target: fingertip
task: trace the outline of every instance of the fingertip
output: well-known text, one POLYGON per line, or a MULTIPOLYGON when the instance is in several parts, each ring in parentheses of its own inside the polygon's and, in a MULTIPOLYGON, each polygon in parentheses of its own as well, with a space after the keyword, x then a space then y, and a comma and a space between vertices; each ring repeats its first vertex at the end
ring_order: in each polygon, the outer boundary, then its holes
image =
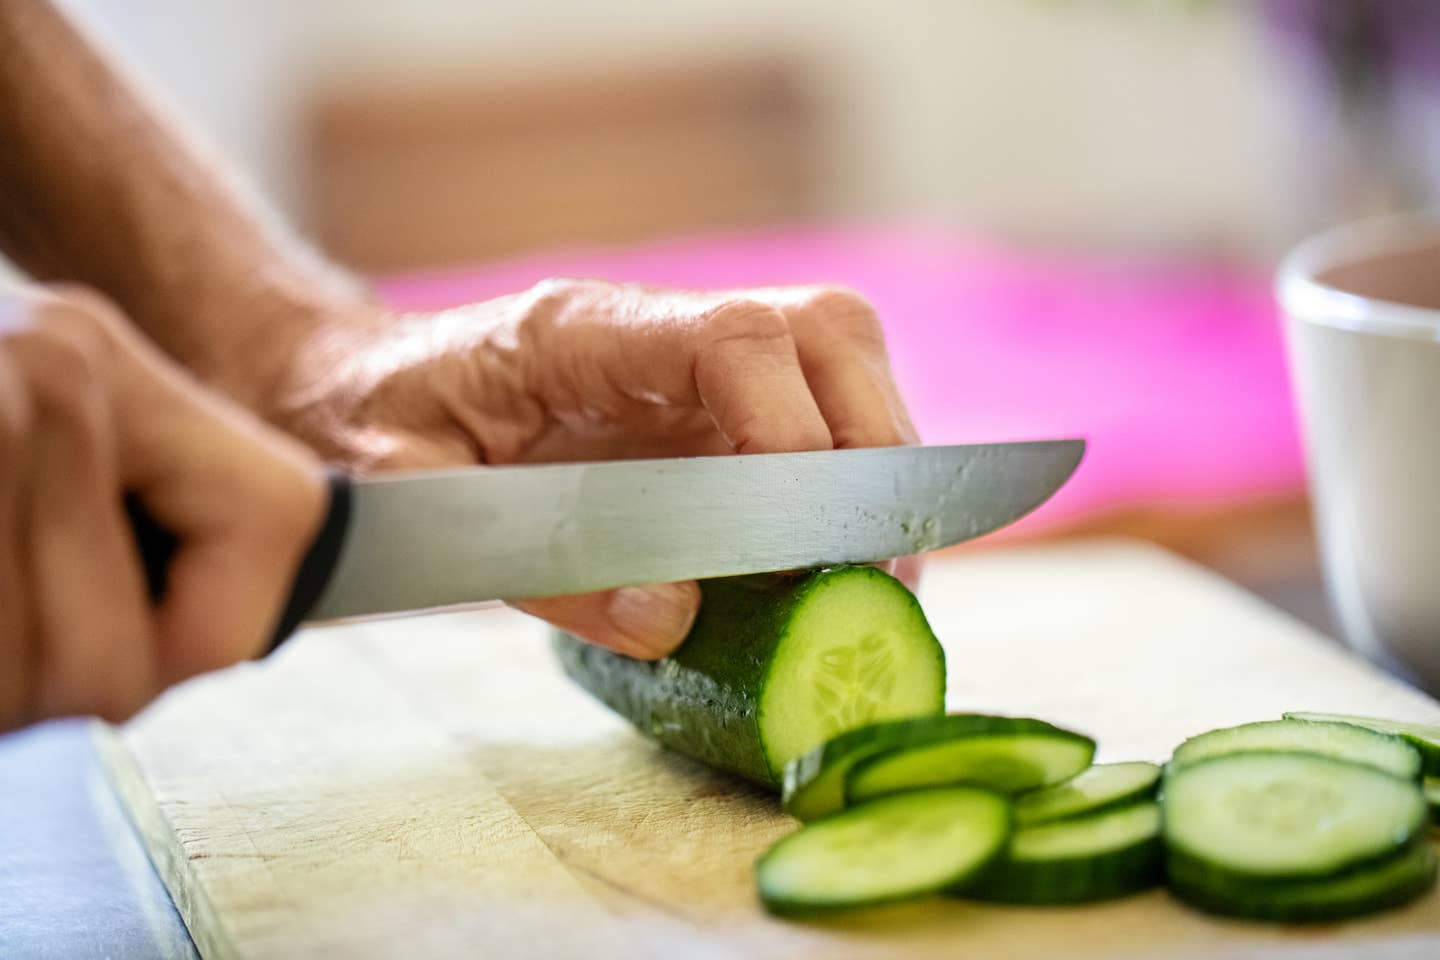
POLYGON ((911 555, 895 559, 892 574, 899 580, 913 593, 917 592, 920 586, 924 567, 924 558, 919 555, 911 555))
POLYGON ((611 592, 606 611, 606 619, 617 640, 629 648, 623 652, 641 659, 659 659, 673 652, 687 636, 699 610, 700 590, 694 581, 619 588, 611 592))
POLYGON ((512 605, 592 644, 638 659, 659 659, 674 651, 688 634, 699 608, 701 590, 694 581, 676 583, 635 586, 579 595, 511 601, 512 605))

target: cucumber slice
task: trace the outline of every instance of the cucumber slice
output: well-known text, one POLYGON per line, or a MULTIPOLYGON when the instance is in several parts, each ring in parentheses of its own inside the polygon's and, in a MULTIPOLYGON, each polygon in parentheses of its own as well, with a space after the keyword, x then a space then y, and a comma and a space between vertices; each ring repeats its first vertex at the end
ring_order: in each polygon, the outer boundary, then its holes
POLYGON ((1433 888, 1436 874, 1435 856, 1426 844, 1414 844, 1398 854, 1366 868, 1330 878, 1293 880, 1255 884, 1237 880, 1216 885, 1214 875, 1190 862, 1171 860, 1168 866, 1168 882, 1173 893, 1188 904, 1208 912, 1249 919, 1288 922, 1315 922, 1334 921, 1395 907, 1413 900, 1433 888))
POLYGON ((856 763, 868 757, 894 749, 928 745, 981 734, 1022 732, 1033 729, 1037 721, 977 714, 952 714, 943 716, 918 717, 870 724, 845 733, 794 759, 787 765, 784 777, 783 800, 786 811, 805 822, 841 810, 845 806, 844 787, 846 776, 856 763))
POLYGON ((1023 794, 1016 798, 1014 804, 1017 826, 1024 827, 1130 805, 1141 800, 1153 799, 1157 792, 1162 770, 1157 764, 1137 761, 1092 766, 1066 781, 1023 794))
POLYGON ((1440 825, 1440 777, 1424 777, 1422 789, 1430 809, 1431 819, 1435 824, 1440 825))
POLYGON ((1211 731, 1189 738, 1176 748, 1167 769, 1167 778, 1190 764, 1215 757, 1255 751, 1304 752, 1364 764, 1403 778, 1414 780, 1420 777, 1420 758, 1418 752, 1400 737, 1347 723, 1287 719, 1249 723, 1211 731))
POLYGON ((1185 868, 1195 884, 1221 890, 1240 881, 1253 885, 1266 880, 1325 878, 1391 857, 1422 838, 1429 812, 1417 784, 1362 765, 1310 753, 1238 753, 1194 763, 1166 776, 1163 800, 1164 831, 1170 862, 1185 868))
POLYGON ((728 578, 701 582, 702 605, 688 638, 669 658, 654 662, 637 660, 559 634, 554 645, 564 671, 591 694, 669 748, 773 788, 779 786, 786 761, 836 734, 878 720, 943 712, 945 676, 944 653, 913 596, 899 581, 870 566, 849 566, 805 574, 728 578))
POLYGON ((888 750, 855 762, 845 780, 846 803, 857 803, 879 796, 912 789, 949 784, 969 784, 1013 794, 1065 780, 1091 765, 1095 748, 1094 741, 1084 735, 1029 718, 994 718, 994 727, 936 743, 888 750))
POLYGON ((1428 776, 1440 776, 1440 726, 1410 723, 1356 715, 1296 712, 1283 713, 1285 719, 1347 723, 1384 733, 1398 735, 1404 739, 1421 754, 1423 771, 1428 776))
POLYGON ((966 881, 992 863, 1003 851, 1012 831, 1009 803, 997 794, 974 788, 939 788, 886 798, 821 819, 778 841, 756 864, 756 878, 761 900, 771 913, 789 916, 820 915, 836 911, 922 897, 966 881))
POLYGON ((1158 885, 1164 877, 1164 849, 1161 837, 1161 819, 1158 805, 1148 800, 1106 811, 1017 829, 1004 855, 962 894, 973 898, 998 902, 1037 904, 1077 903, 1119 897, 1158 885))

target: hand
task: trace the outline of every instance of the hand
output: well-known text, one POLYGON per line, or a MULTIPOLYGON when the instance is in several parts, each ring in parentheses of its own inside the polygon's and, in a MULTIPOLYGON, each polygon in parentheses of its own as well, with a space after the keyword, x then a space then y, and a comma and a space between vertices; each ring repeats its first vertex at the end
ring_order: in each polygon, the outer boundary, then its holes
POLYGON ((131 331, 111 305, 88 292, 25 290, 14 296, 0 292, 0 678, 0 730, 48 716, 91 712, 113 720, 126 717, 171 683, 260 653, 285 599, 290 580, 320 521, 325 478, 311 453, 197 387, 131 331), (150 513, 180 538, 163 604, 152 608, 121 501, 124 491, 137 495, 150 513))
MULTIPOLYGON (((594 281, 548 281, 523 294, 432 315, 350 317, 314 329, 291 354, 291 366, 265 413, 330 459, 364 471, 456 465, 792 451, 916 443, 916 433, 892 379, 880 324, 870 304, 851 292, 827 288, 780 288, 704 294, 661 292, 594 281)), ((643 658, 664 655, 684 638, 699 603, 694 582, 520 602, 515 605, 604 646, 643 658)), ((914 580, 919 566, 911 561, 902 572, 914 580)))

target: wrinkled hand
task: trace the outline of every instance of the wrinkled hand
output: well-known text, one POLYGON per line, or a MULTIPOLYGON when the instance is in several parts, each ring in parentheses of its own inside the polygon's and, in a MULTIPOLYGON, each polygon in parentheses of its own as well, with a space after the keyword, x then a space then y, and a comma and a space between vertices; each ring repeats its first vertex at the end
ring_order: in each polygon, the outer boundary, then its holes
MULTIPOLYGON (((778 288, 702 294, 662 292, 599 281, 547 281, 528 292, 435 315, 382 316, 320 326, 299 350, 265 413, 331 459, 364 471, 436 466, 814 450, 915 443, 916 434, 892 378, 880 324, 871 306, 852 292, 828 288, 778 288)), ((636 656, 660 657, 685 637, 698 605, 698 588, 691 582, 518 602, 514 605, 601 645, 636 656)))
POLYGON ((27 290, 0 293, 0 730, 56 714, 95 713, 113 720, 127 717, 171 682, 259 654, 277 618, 295 570, 318 525, 325 492, 319 462, 299 445, 200 389, 132 332, 109 304, 88 292, 27 290), (137 495, 150 513, 180 538, 163 604, 152 609, 122 502, 126 490, 137 495))

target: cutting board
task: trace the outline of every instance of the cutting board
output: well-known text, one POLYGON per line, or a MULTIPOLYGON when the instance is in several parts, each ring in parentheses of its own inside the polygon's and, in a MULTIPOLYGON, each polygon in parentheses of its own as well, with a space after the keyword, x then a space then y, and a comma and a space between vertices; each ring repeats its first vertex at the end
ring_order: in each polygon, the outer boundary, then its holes
MULTIPOLYGON (((1222 921, 1189 911, 1158 890, 1103 905, 1061 908, 1000 907, 949 901, 894 907, 819 925, 767 918, 754 899, 750 868, 757 854, 794 827, 772 797, 662 751, 567 683, 552 663, 542 626, 506 609, 492 609, 315 629, 297 637, 275 656, 177 687, 124 729, 100 732, 106 766, 205 957, 328 957, 840 958, 1001 957, 1440 957, 1440 894, 1380 917, 1322 928, 1297 929, 1222 921)), ((1285 709, 1363 712, 1437 723, 1440 706, 1234 587, 1155 548, 1121 541, 984 552, 931 564, 921 599, 948 652, 950 708, 1039 716, 1095 735, 1103 760, 1163 759, 1179 739, 1211 727, 1276 716, 1285 709)))

